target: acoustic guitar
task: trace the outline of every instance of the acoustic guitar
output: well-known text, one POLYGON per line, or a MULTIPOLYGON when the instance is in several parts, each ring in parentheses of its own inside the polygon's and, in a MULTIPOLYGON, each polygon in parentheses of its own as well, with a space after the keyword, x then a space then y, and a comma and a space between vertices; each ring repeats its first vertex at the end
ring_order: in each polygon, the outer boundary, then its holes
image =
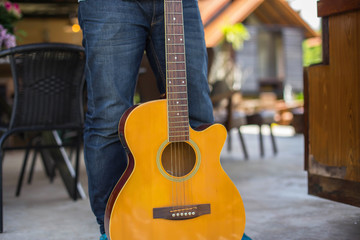
POLYGON ((193 130, 189 125, 185 49, 183 25, 183 9, 181 0, 164 0, 165 24, 167 95, 167 99, 151 101, 131 108, 126 111, 119 122, 119 136, 128 154, 128 164, 127 168, 115 187, 108 201, 105 214, 105 227, 108 238, 112 240, 192 240, 201 239, 206 240, 241 239, 245 228, 245 212, 241 198, 236 188, 224 171, 220 163, 220 153, 226 138, 226 130, 221 124, 215 124, 201 129, 193 130))

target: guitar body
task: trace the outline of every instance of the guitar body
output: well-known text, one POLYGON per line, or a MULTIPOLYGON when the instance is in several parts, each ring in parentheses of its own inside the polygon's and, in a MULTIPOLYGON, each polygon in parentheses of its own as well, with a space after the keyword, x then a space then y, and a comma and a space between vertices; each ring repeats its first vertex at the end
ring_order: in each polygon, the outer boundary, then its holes
POLYGON ((122 140, 128 151, 128 167, 111 194, 105 213, 105 226, 108 237, 112 240, 181 240, 191 240, 202 239, 206 240, 231 239, 241 239, 245 228, 245 212, 241 198, 236 188, 222 168, 220 162, 220 153, 226 138, 226 129, 221 125, 215 124, 201 131, 196 131, 190 128, 189 135, 189 141, 181 143, 168 142, 168 126, 167 104, 166 100, 158 100, 143 104, 126 112, 120 122, 119 131, 122 140), (175 161, 175 165, 187 170, 174 169, 170 164, 177 155, 186 162, 175 161))

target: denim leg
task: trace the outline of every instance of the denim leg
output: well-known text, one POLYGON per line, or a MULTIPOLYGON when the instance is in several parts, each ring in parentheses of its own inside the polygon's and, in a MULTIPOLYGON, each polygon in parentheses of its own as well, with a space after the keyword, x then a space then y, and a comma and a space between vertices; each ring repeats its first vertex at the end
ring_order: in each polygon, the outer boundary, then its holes
MULTIPOLYGON (((106 0, 86 0, 79 3, 79 21, 83 31, 83 44, 85 48, 87 60, 86 69, 86 76, 88 96, 88 107, 85 124, 84 141, 85 161, 87 169, 89 189, 89 196, 92 209, 100 226, 100 232, 104 233, 103 219, 107 200, 114 186, 126 167, 126 158, 125 153, 119 141, 117 132, 118 122, 124 111, 132 105, 138 70, 145 47, 150 61, 158 81, 158 85, 161 92, 165 92, 165 60, 164 37, 163 0, 106 0)), ((207 81, 207 59, 203 29, 196 0, 184 0, 185 38, 186 43, 188 87, 190 119, 191 126, 196 127, 203 123, 213 123, 212 108, 207 81)))
POLYGON ((148 20, 135 1, 106 0, 87 0, 79 3, 79 21, 83 31, 83 44, 85 48, 87 61, 86 66, 86 76, 88 100, 88 107, 86 115, 84 137, 84 151, 88 177, 90 204, 99 224, 101 233, 104 233, 103 219, 107 200, 113 188, 126 167, 126 156, 118 137, 118 123, 124 111, 132 105, 138 71, 145 47, 148 26, 147 25, 148 20))
MULTIPOLYGON (((197 1, 191 0, 183 0, 184 28, 185 41, 186 59, 186 63, 188 90, 188 94, 190 122, 191 126, 195 128, 204 123, 213 123, 213 119, 212 104, 209 95, 209 88, 207 78, 207 54, 204 36, 204 31, 198 7, 197 1)), ((158 80, 158 84, 162 93, 165 93, 165 86, 166 66, 165 68, 164 24, 163 1, 155 1, 158 5, 155 6, 156 14, 153 20, 151 30, 151 34, 147 43, 146 51, 148 55, 149 61, 158 80)))
POLYGON ((208 65, 208 59, 204 35, 204 29, 198 7, 198 1, 188 0, 183 0, 184 16, 184 27, 186 54, 188 93, 189 107, 190 123, 193 128, 205 123, 214 123, 213 114, 213 110, 211 101, 207 75, 208 65))

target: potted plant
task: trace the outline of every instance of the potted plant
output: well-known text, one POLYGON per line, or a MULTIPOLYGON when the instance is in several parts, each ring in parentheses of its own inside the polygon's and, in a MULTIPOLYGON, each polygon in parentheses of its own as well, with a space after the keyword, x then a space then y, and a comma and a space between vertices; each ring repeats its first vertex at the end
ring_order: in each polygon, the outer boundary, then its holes
POLYGON ((16 42, 15 29, 14 24, 19 20, 20 20, 22 15, 18 4, 7 1, 0 0, 0 50, 1 50, 9 48, 16 46, 16 42))

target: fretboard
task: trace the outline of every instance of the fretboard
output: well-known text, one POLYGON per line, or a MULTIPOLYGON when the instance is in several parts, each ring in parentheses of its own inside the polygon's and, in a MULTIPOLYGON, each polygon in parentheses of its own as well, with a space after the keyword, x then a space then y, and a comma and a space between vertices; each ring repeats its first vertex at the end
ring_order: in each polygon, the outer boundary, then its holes
POLYGON ((164 7, 165 27, 166 65, 167 93, 169 142, 180 142, 189 140, 189 127, 188 106, 187 85, 186 68, 185 45, 182 0, 164 0, 164 7))

